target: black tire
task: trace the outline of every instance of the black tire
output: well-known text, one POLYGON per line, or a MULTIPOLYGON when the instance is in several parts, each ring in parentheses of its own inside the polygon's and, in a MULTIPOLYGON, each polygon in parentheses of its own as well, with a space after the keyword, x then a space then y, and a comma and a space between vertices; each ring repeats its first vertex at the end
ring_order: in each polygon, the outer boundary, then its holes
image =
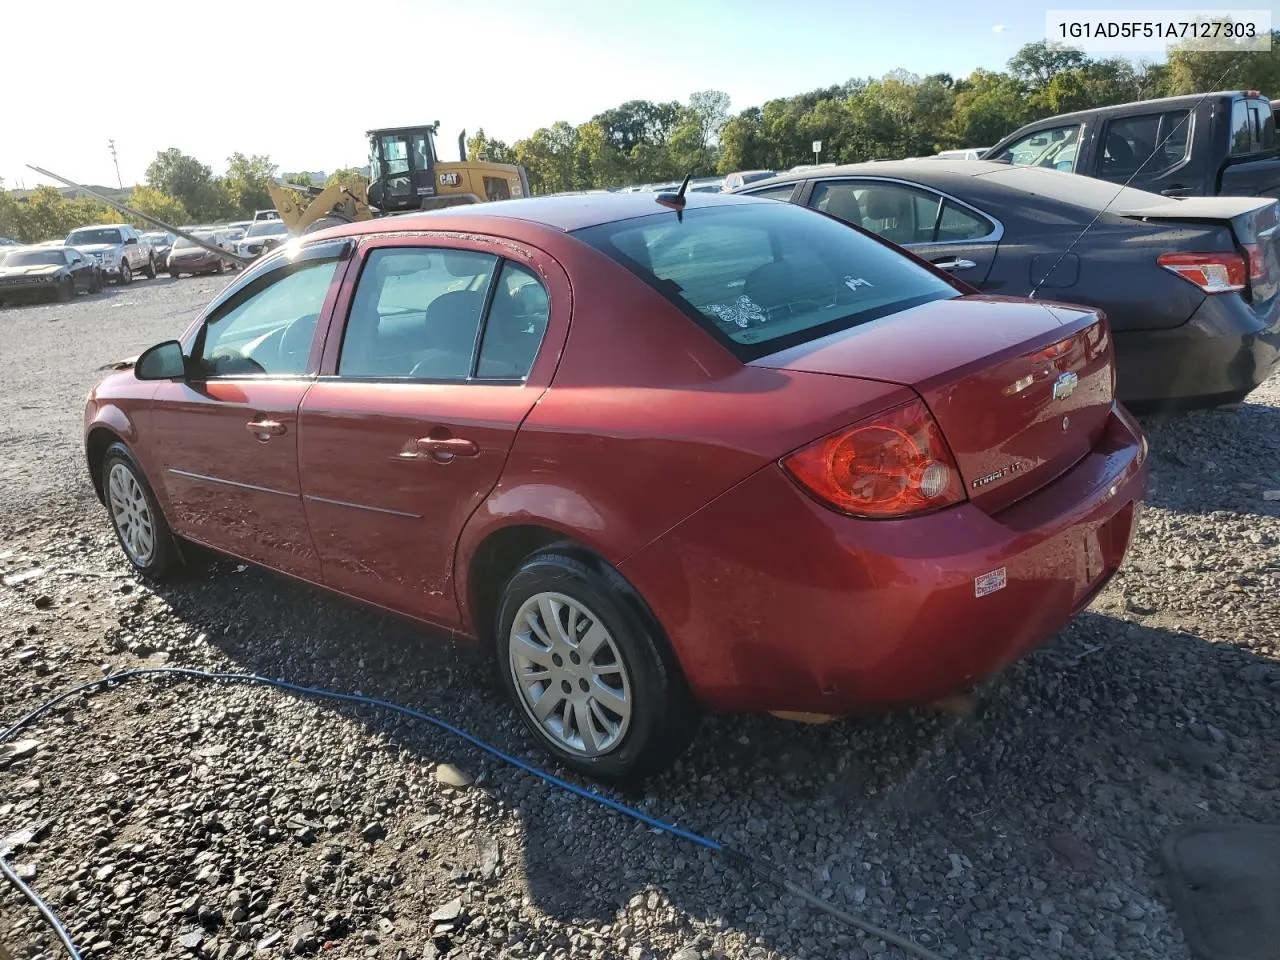
POLYGON ((219 259, 216 264, 212 272, 216 275, 221 275, 224 271, 224 267, 223 262, 219 259))
MULTIPOLYGON (((590 777, 611 781, 633 781, 666 767, 688 747, 696 732, 700 713, 665 638, 624 579, 606 565, 557 547, 528 557, 506 583, 497 614, 495 663, 501 682, 524 724, 560 762, 590 777), (557 593, 582 606, 607 631, 624 667, 631 694, 630 717, 618 741, 603 752, 591 757, 565 748, 531 713, 532 707, 518 688, 511 654, 512 628, 521 607, 537 595, 557 593)), ((580 673, 593 674, 589 667, 567 668, 580 673)), ((585 679, 578 679, 583 691, 588 691, 585 679)), ((543 694, 552 692, 550 683, 543 694)))
POLYGON ((170 269, 169 274, 170 278, 174 281, 177 281, 180 277, 180 273, 170 269))
POLYGON ((103 285, 102 275, 99 271, 95 270, 92 277, 88 290, 89 294, 95 294, 101 292, 103 285))
POLYGON ((146 577, 159 580, 170 576, 181 567, 181 558, 173 535, 142 469, 128 448, 122 442, 114 442, 108 448, 103 459, 101 477, 103 497, 108 509, 108 515, 122 550, 133 567, 146 577), (152 548, 147 556, 140 557, 127 541, 113 504, 112 487, 113 472, 117 470, 125 470, 137 484, 145 501, 151 526, 152 548))
POLYGON ((120 275, 116 282, 118 285, 123 286, 131 284, 133 279, 132 269, 127 260, 122 256, 120 267, 120 275))
POLYGON ((148 258, 148 263, 144 270, 144 274, 148 280, 153 280, 156 278, 157 273, 154 256, 148 258))
POLYGON ((73 299, 75 292, 74 280, 68 276, 58 281, 55 296, 56 301, 61 302, 68 302, 73 299))

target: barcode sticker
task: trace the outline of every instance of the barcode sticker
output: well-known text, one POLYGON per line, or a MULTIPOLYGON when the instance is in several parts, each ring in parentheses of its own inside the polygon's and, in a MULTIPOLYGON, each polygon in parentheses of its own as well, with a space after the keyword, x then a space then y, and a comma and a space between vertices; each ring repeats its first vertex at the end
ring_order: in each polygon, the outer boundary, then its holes
POLYGON ((979 598, 990 594, 1004 588, 1007 584, 1007 575, 1006 568, 1002 567, 974 578, 975 597, 979 598))

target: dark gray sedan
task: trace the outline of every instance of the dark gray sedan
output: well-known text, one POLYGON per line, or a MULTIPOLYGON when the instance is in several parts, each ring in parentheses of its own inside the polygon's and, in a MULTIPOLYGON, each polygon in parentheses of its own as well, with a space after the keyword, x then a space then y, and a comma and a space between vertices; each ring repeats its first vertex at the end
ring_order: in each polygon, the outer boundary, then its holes
POLYGON ((816 169, 775 178, 734 191, 804 204, 885 238, 986 293, 1071 302, 1101 307, 1110 319, 1116 342, 1119 396, 1135 408, 1210 405, 1241 400, 1269 375, 1280 359, 1280 204, 1271 199, 1227 197, 1172 199, 1068 173, 989 162, 922 159, 816 169))

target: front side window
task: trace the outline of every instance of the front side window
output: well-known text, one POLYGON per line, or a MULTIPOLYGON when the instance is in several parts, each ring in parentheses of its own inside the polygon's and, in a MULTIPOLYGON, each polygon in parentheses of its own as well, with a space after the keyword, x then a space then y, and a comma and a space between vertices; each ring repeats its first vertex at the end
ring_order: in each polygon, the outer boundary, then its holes
POLYGON ((663 213, 581 229, 573 234, 620 262, 699 323, 744 361, 926 302, 959 296, 957 288, 878 241, 829 218, 817 216, 792 204, 753 204, 685 210, 682 217, 663 213))
POLYGON ((465 380, 469 378, 490 281, 497 266, 497 256, 466 250, 396 247, 375 249, 369 253, 357 284, 344 336, 338 368, 339 376, 441 380, 465 380))
POLYGON ((218 308, 206 322, 193 350, 194 366, 206 377, 267 375, 272 376, 296 376, 304 373, 321 310, 337 267, 337 260, 307 261, 263 275, 218 308))
POLYGON ((1037 166, 1070 172, 1074 171, 1077 146, 1081 128, 1078 124, 1035 131, 1018 139, 991 159, 1008 162, 1017 165, 1037 166))

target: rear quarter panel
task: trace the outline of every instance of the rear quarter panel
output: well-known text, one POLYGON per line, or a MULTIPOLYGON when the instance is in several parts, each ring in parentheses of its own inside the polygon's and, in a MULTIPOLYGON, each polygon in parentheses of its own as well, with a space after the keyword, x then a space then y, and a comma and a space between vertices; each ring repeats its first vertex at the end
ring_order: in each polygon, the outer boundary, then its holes
MULTIPOLYGON (((912 395, 892 384, 767 369, 743 364, 666 300, 613 261, 575 240, 571 254, 557 253, 573 287, 573 316, 555 379, 520 428, 499 484, 474 514, 459 543, 459 575, 481 542, 499 529, 514 524, 537 524, 565 534, 617 565, 763 465, 824 434, 912 395)), ((462 583, 459 598, 469 596, 462 583)))

